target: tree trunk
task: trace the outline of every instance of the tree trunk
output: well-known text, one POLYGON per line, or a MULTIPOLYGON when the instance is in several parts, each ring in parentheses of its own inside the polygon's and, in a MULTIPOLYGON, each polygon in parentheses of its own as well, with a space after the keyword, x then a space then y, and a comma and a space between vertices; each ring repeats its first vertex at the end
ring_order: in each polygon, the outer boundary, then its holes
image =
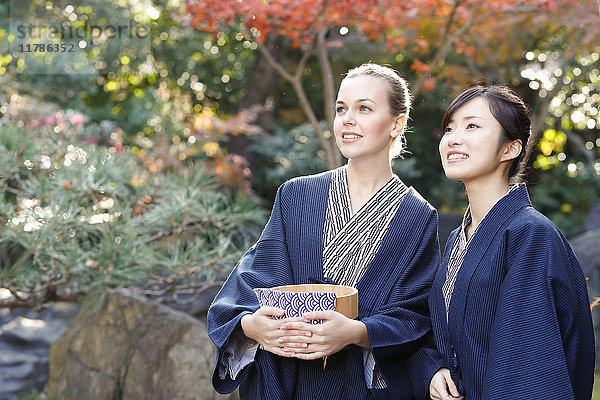
POLYGON ((257 40, 258 49, 264 56, 277 73, 287 81, 292 84, 300 103, 301 108, 313 126, 318 139, 322 148, 326 154, 327 163, 329 170, 339 166, 341 162, 341 158, 334 143, 332 144, 331 136, 328 136, 321 128, 319 122, 302 85, 302 75, 304 71, 306 62, 311 55, 313 50, 306 51, 300 60, 297 64, 295 74, 291 73, 280 63, 276 59, 265 44, 257 40))
POLYGON ((327 29, 323 29, 317 34, 316 52, 318 63, 320 68, 323 88, 324 106, 324 113, 331 136, 328 138, 327 143, 330 151, 334 157, 335 163, 329 167, 333 168, 341 165, 341 155, 337 148, 334 135, 333 124, 335 114, 334 110, 335 106, 335 85, 330 60, 329 61, 325 40, 327 33, 327 29))
MULTIPOLYGON (((240 109, 246 109, 257 104, 264 105, 267 98, 272 93, 273 87, 277 86, 282 80, 279 74, 275 73, 272 66, 261 52, 257 52, 257 57, 251 72, 246 93, 239 103, 240 109)), ((250 164, 251 170, 254 165, 254 156, 249 149, 251 138, 246 135, 239 135, 235 136, 230 136, 229 146, 229 150, 233 153, 240 155, 246 158, 250 164)), ((257 123, 267 132, 271 132, 275 126, 272 110, 265 109, 261 112, 257 119, 257 123)), ((268 40, 265 44, 269 51, 277 56, 281 53, 277 44, 276 40, 268 40)))

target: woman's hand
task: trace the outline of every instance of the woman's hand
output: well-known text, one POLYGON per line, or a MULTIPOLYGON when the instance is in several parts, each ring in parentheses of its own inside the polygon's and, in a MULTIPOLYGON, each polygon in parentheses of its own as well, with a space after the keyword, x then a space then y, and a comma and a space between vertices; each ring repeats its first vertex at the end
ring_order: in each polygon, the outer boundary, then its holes
POLYGON ((430 383, 429 388, 430 395, 431 399, 436 400, 445 400, 462 399, 465 397, 460 396, 455 384, 451 378, 450 371, 446 368, 440 368, 433 377, 430 383))
POLYGON ((280 344, 286 352, 293 352, 296 358, 307 360, 315 360, 336 353, 347 346, 353 344, 363 347, 370 347, 367 329, 364 323, 350 319, 335 311, 317 311, 304 314, 302 321, 295 321, 287 320, 281 326, 281 330, 288 333, 278 339, 280 344), (322 320, 321 324, 309 324, 313 320, 322 320), (299 336, 298 332, 305 333, 309 331, 310 335, 303 334, 299 336))
POLYGON ((284 350, 284 348, 280 343, 279 339, 283 336, 292 334, 296 336, 304 336, 311 335, 308 331, 284 330, 279 329, 283 323, 294 323, 304 320, 300 318, 273 319, 272 317, 281 317, 285 315, 284 309, 263 306, 254 313, 244 315, 241 320, 241 326, 244 333, 247 337, 254 340, 266 350, 277 355, 285 357, 295 357, 295 351, 284 350))

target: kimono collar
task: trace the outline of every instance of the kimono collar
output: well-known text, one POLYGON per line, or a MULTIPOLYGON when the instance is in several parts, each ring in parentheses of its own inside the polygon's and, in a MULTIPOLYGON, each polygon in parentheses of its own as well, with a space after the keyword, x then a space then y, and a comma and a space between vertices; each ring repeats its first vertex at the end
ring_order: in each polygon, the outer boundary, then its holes
MULTIPOLYGON (((471 210, 469 205, 466 210, 463 218, 459 233, 460 239, 463 243, 467 243, 466 232, 466 228, 472 223, 472 219, 471 210)), ((521 186, 525 187, 525 184, 515 184, 517 185, 512 185, 509 189, 506 194, 496 201, 490 210, 485 215, 480 223, 471 236, 471 239, 475 235, 479 227, 487 217, 490 213, 497 203, 501 201, 513 191, 521 187, 521 186)))
MULTIPOLYGON (((514 187, 496 203, 481 222, 477 230, 473 235, 458 274, 448 312, 448 324, 443 323, 444 336, 457 346, 457 353, 462 353, 461 335, 449 337, 452 332, 461 332, 466 310, 466 302, 471 278, 491 244, 496 240, 497 232, 507 225, 515 214, 523 208, 532 206, 525 184, 519 184, 514 187)), ((442 295, 441 304, 436 306, 444 311, 443 299, 442 295)), ((441 279, 445 279, 445 274, 439 274, 441 279)), ((444 261, 447 262, 447 254, 444 261)))

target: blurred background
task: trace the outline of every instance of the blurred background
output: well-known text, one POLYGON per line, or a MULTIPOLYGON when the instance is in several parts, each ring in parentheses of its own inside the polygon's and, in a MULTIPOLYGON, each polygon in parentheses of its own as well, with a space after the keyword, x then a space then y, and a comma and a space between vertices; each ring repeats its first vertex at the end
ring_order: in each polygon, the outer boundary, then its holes
MULTIPOLYGON (((588 0, 377 0, 219 0, 108 0, 102 1, 28 0, 0 2, 0 269, 0 399, 67 398, 68 374, 62 373, 48 348, 67 330, 86 296, 101 305, 115 288, 180 311, 201 321, 211 300, 236 261, 259 235, 269 215, 276 188, 288 178, 324 171, 344 164, 330 134, 337 88, 346 70, 369 60, 391 66, 409 81, 413 99, 405 158, 394 160, 394 169, 404 182, 415 187, 440 213, 440 238, 443 246, 449 232, 457 226, 467 205, 461 184, 445 179, 437 150, 442 116, 451 99, 468 85, 476 82, 509 84, 529 105, 534 124, 527 178, 534 206, 556 223, 572 244, 587 275, 592 307, 600 294, 600 1, 588 0), (65 383, 47 383, 49 379, 66 379, 65 383)), ((109 394, 92 398, 136 398, 118 376, 109 394)), ((598 327, 598 309, 591 311, 598 327)))

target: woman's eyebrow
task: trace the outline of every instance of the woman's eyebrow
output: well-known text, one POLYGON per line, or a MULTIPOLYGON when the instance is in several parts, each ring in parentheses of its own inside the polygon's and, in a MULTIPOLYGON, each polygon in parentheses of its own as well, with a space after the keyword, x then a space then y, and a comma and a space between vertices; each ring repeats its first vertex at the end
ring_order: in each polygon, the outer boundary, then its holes
POLYGON ((474 115, 470 116, 467 116, 463 117, 463 120, 481 119, 483 119, 482 117, 474 115))
MULTIPOLYGON (((370 102, 377 104, 375 101, 369 98, 360 98, 355 101, 355 103, 370 102)), ((337 99, 336 104, 344 104, 346 103, 342 100, 338 100, 337 99)))

